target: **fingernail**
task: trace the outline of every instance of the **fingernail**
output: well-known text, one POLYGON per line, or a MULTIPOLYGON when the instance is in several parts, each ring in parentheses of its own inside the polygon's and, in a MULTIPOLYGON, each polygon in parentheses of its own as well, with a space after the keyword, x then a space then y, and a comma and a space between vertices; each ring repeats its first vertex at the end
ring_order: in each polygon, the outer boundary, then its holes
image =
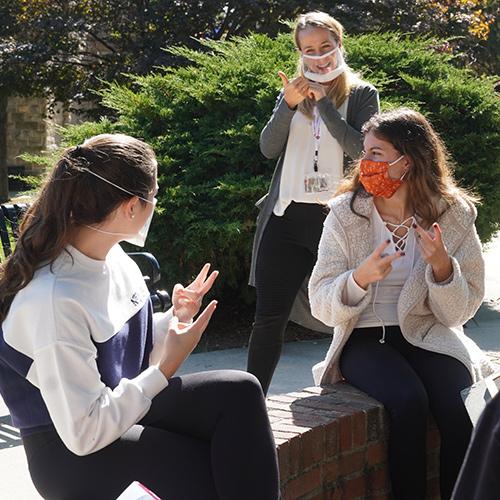
POLYGON ((388 239, 387 238, 386 243, 390 243, 390 239, 388 239))
POLYGON ((405 256, 405 252, 401 252, 400 256, 401 254, 401 256, 405 256))
POLYGON ((412 226, 415 230, 417 227, 418 226, 414 223, 413 222, 412 226))
POLYGON ((434 222, 433 227, 437 227, 437 223, 435 223, 434 222))
POLYGON ((398 247, 396 246, 394 247, 395 251, 398 251, 398 247))

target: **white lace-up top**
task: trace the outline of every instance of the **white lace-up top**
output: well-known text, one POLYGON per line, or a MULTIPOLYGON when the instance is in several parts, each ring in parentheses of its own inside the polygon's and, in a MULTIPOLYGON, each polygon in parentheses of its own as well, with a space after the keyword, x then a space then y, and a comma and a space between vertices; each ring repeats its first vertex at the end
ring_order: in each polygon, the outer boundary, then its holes
MULTIPOLYGON (((415 232, 412 226, 415 220, 413 216, 398 224, 386 223, 381 217, 374 204, 371 219, 373 249, 388 239, 392 240, 386 251, 387 254, 394 253, 398 250, 404 251, 405 255, 392 262, 392 272, 377 284, 370 306, 365 308, 358 321, 356 328, 397 325, 399 322, 397 312, 397 305, 401 289, 419 256, 416 246, 415 232), (404 232, 400 237, 396 234, 401 228, 404 232)), ((368 293, 356 283, 351 273, 344 289, 343 301, 346 305, 353 306, 359 303, 368 293)))

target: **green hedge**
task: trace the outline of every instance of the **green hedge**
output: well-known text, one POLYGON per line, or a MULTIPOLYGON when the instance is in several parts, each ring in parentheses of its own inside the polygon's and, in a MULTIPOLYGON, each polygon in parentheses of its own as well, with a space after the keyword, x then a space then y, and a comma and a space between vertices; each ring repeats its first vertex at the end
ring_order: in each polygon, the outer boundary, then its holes
MULTIPOLYGON (((171 51, 186 58, 191 64, 178 68, 160 68, 157 73, 142 77, 131 76, 128 87, 110 83, 102 93, 102 102, 116 113, 116 121, 105 120, 66 128, 63 132, 65 144, 77 144, 90 135, 107 131, 121 131, 146 140, 155 148, 159 162, 159 202, 147 246, 158 257, 170 285, 178 281, 184 282, 207 260, 223 272, 218 281, 218 296, 249 298, 247 283, 256 210, 253 203, 265 193, 274 167, 274 161, 268 161, 259 153, 259 133, 269 117, 281 84, 276 72, 280 69, 292 76, 296 67, 296 55, 289 33, 272 38, 256 34, 230 41, 206 43, 199 51, 177 48, 171 51)), ((427 116, 442 135, 456 162, 456 175, 465 186, 472 186, 482 195, 484 202, 479 211, 478 229, 483 241, 488 240, 500 223, 500 167, 498 159, 500 104, 493 90, 493 79, 480 79, 468 71, 456 68, 447 54, 440 52, 440 41, 428 38, 416 39, 394 33, 350 36, 345 43, 350 65, 379 88, 383 110, 404 104, 419 110, 427 116)))

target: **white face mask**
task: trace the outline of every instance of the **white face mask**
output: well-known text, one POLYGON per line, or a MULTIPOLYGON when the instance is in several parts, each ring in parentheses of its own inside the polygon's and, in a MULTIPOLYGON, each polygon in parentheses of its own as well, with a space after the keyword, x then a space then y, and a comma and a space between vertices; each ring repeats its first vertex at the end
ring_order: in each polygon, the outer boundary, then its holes
POLYGON ((328 52, 319 56, 302 54, 301 57, 301 66, 304 77, 315 82, 324 83, 332 81, 345 71, 347 67, 343 58, 342 52, 339 47, 337 47, 328 52), (332 67, 335 53, 337 63, 335 68, 332 67), (322 65, 317 64, 317 60, 324 60, 322 65), (321 71, 321 68, 324 68, 325 72, 318 72, 318 68, 321 71), (333 68, 327 71, 326 70, 329 68, 333 68))
MULTIPOLYGON (((158 199, 154 198, 152 204, 153 204, 153 209, 150 215, 147 220, 138 233, 124 240, 125 241, 140 247, 144 247, 154 213, 154 208, 156 205, 158 199)), ((145 199, 148 203, 152 203, 151 202, 145 199)))
POLYGON ((147 238, 150 226, 154 213, 154 209, 157 203, 157 198, 155 198, 151 201, 137 195, 112 182, 87 168, 81 168, 84 170, 105 182, 133 196, 137 196, 140 200, 153 205, 153 210, 145 223, 137 233, 126 233, 106 231, 89 225, 84 224, 85 227, 104 234, 126 236, 123 240, 136 246, 143 247, 147 238))

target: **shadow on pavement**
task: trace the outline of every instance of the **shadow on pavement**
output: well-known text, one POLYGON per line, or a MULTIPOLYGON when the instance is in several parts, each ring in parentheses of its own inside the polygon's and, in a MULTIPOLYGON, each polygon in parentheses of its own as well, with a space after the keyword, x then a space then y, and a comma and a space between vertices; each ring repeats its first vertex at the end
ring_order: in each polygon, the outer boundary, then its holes
POLYGON ((19 430, 12 426, 10 415, 0 416, 0 449, 10 448, 23 445, 21 439, 19 430))
POLYGON ((480 324, 483 322, 498 322, 500 327, 500 298, 495 299, 486 299, 481 306, 473 319, 480 324))

